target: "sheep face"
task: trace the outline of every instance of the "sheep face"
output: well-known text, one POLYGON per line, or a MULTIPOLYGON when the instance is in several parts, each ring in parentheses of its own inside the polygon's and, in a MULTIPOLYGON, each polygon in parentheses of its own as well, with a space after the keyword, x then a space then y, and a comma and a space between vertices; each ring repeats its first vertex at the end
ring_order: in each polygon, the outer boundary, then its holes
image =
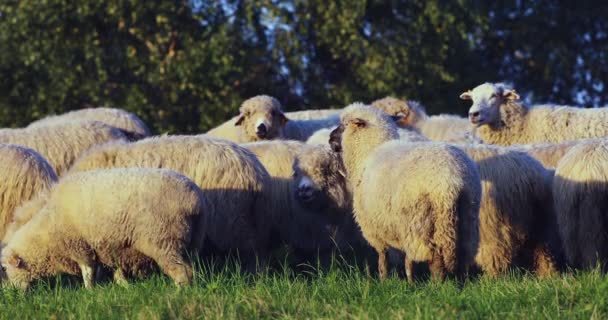
POLYGON ((312 152, 300 155, 294 163, 294 172, 293 187, 295 199, 302 207, 310 209, 315 212, 322 211, 330 215, 328 218, 333 220, 341 218, 335 215, 340 215, 344 210, 350 206, 350 202, 346 185, 346 179, 340 161, 337 156, 327 148, 321 148, 312 152))
POLYGON ((24 291, 28 289, 31 282, 33 278, 32 274, 26 261, 16 254, 8 250, 2 256, 1 263, 4 270, 3 280, 6 279, 11 285, 24 291))
POLYGON ((282 129, 288 120, 281 110, 281 105, 275 98, 267 96, 257 96, 244 101, 240 109, 240 114, 235 123, 235 126, 241 126, 245 135, 250 141, 269 140, 282 137, 282 129))
POLYGON ((494 84, 492 83, 485 83, 460 95, 460 98, 464 100, 472 100, 473 104, 469 111, 469 120, 474 126, 479 127, 483 125, 495 125, 500 123, 500 106, 509 101, 520 99, 518 95, 513 89, 507 87, 501 83, 494 84))

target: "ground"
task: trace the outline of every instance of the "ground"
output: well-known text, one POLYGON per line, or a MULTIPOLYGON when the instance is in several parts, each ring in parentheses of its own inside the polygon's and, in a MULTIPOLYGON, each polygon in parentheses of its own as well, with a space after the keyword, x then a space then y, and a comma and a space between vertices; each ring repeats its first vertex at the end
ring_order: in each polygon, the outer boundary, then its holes
POLYGON ((0 318, 5 319, 90 319, 165 319, 169 318, 204 319, 318 318, 335 319, 454 318, 472 319, 477 318, 521 319, 538 318, 587 318, 606 319, 608 315, 608 277, 598 271, 567 273, 555 278, 540 280, 531 275, 515 270, 506 277, 495 279, 481 277, 462 284, 451 281, 440 283, 422 281, 412 286, 395 275, 386 281, 380 282, 375 275, 364 268, 356 268, 335 259, 332 267, 322 270, 305 266, 302 272, 294 273, 291 268, 254 275, 243 274, 234 266, 197 265, 194 284, 183 288, 175 287, 169 279, 159 274, 124 287, 108 283, 102 284, 91 290, 84 289, 81 283, 65 277, 38 282, 34 289, 24 294, 12 288, 5 288, 0 291, 0 318))

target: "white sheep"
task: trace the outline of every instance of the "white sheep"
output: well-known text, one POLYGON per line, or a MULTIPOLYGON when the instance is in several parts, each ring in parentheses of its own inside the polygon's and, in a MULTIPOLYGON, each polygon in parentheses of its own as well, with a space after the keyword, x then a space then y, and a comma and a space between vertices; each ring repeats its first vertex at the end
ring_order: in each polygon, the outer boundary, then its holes
MULTIPOLYGON (((197 136, 165 136, 148 138, 132 143, 116 142, 94 148, 75 162, 70 172, 79 172, 93 169, 127 167, 162 168, 174 170, 192 179, 205 193, 208 200, 214 208, 214 213, 210 216, 208 236, 215 248, 221 251, 237 250, 245 262, 247 270, 254 271, 256 267, 256 253, 262 261, 266 254, 268 235, 262 232, 264 225, 270 223, 267 216, 267 209, 271 204, 267 203, 264 192, 270 178, 266 170, 253 153, 229 141, 211 138, 204 135, 197 136)), ((204 240, 198 237, 195 241, 196 247, 201 248, 204 240)))
POLYGON ((98 121, 123 130, 131 139, 136 140, 150 136, 151 132, 147 125, 136 115, 123 109, 100 107, 95 108, 87 108, 71 111, 63 114, 48 116, 28 124, 28 128, 59 124, 71 121, 85 120, 94 121, 98 121))
POLYGON ((378 268, 381 279, 386 278, 388 270, 386 254, 390 246, 406 253, 406 274, 409 281, 413 281, 412 268, 414 262, 428 262, 433 279, 442 279, 447 272, 462 275, 473 262, 478 243, 478 218, 481 193, 480 177, 474 162, 462 151, 447 144, 427 142, 407 142, 398 140, 397 126, 387 114, 375 108, 356 103, 346 108, 342 113, 340 127, 332 132, 330 144, 335 151, 341 153, 348 180, 353 194, 353 206, 356 220, 365 238, 378 253, 378 268))
POLYGON ((556 107, 540 106, 531 108, 524 106, 515 90, 502 83, 484 83, 469 91, 461 94, 460 99, 472 100, 473 104, 469 111, 469 118, 474 127, 475 134, 486 143, 508 146, 516 144, 526 144, 548 142, 557 143, 570 140, 589 138, 604 137, 608 135, 608 109, 601 108, 593 109, 587 109, 567 107, 556 107))
MULTIPOLYGON (((337 127, 332 127, 328 129, 321 129, 315 132, 306 142, 307 144, 316 145, 324 145, 329 146, 329 140, 331 132, 337 127)), ((429 141, 429 139, 419 133, 415 130, 407 128, 397 128, 399 139, 414 142, 429 141)))
POLYGON ((69 167, 77 157, 92 147, 96 145, 115 140, 125 140, 126 138, 122 130, 96 121, 75 121, 73 122, 62 122, 57 124, 37 127, 18 129, 0 129, 0 143, 14 144, 24 146, 33 149, 42 155, 51 165, 58 176, 61 176, 69 167))
POLYGON ((601 144, 604 139, 600 138, 591 138, 589 139, 584 139, 567 141, 556 143, 541 143, 521 145, 514 145, 508 148, 519 151, 526 153, 540 162, 547 168, 551 169, 555 169, 558 163, 568 151, 577 145, 583 143, 590 143, 601 144))
POLYGON ((339 121, 338 115, 320 119, 304 120, 291 120, 286 117, 282 110, 281 104, 274 98, 269 96, 261 95, 249 99, 243 102, 239 110, 240 115, 207 132, 208 136, 226 139, 240 143, 253 142, 263 140, 272 140, 276 139, 305 141, 316 131, 322 128, 326 128, 337 125, 339 121))
POLYGON ((34 150, 20 146, 7 144, 0 144, 0 173, 2 180, 0 187, 0 239, 3 238, 10 223, 13 219, 13 213, 17 207, 35 197, 40 193, 46 192, 57 179, 55 172, 44 158, 34 150))
POLYGON ((202 225, 195 226, 194 220, 201 220, 207 209, 203 193, 191 180, 170 170, 154 169, 116 169, 87 172, 71 175, 62 179, 54 186, 40 210, 27 223, 17 230, 3 250, 1 260, 9 282, 25 291, 33 280, 61 272, 83 275, 85 287, 90 288, 94 283, 93 273, 98 263, 115 268, 123 268, 126 256, 131 262, 135 254, 138 260, 151 259, 179 285, 190 283, 192 278, 192 267, 185 258, 192 234, 205 231, 202 225))
POLYGON ((393 116, 400 116, 402 117, 398 124, 401 127, 416 130, 426 137, 433 141, 454 142, 460 142, 464 143, 471 140, 469 134, 471 130, 471 126, 467 119, 456 115, 444 114, 428 116, 423 106, 418 102, 410 100, 406 101, 397 99, 392 97, 387 97, 374 101, 371 105, 380 109, 393 116))
POLYGON ((555 259, 559 257, 559 251, 555 253, 558 240, 552 203, 551 184, 551 173, 538 162, 526 154, 494 146, 482 145, 459 145, 476 163, 481 177, 482 197, 479 215, 480 238, 478 250, 475 261, 485 274, 492 276, 504 274, 510 266, 524 267, 535 270, 540 276, 547 276, 556 273, 555 259))
POLYGON ((606 261, 608 257, 608 225, 606 221, 606 211, 608 207, 608 140, 578 143, 559 161, 555 171, 553 186, 554 201, 560 235, 562 242, 565 256, 570 266, 574 268, 594 268, 599 262, 604 271, 608 269, 606 261))

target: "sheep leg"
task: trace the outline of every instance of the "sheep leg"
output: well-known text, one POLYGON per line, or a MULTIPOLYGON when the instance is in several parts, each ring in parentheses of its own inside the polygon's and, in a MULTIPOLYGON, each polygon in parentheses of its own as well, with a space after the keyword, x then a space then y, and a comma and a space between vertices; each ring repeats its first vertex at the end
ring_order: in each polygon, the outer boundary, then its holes
POLYGON ((410 259, 409 260, 407 255, 406 253, 404 261, 405 267, 405 271, 408 283, 412 284, 414 283, 413 270, 414 266, 414 262, 410 259))
POLYGON ((191 265, 184 259, 179 252, 185 250, 185 245, 179 241, 164 239, 149 239, 146 241, 141 241, 135 244, 136 249, 146 256, 154 260, 165 274, 167 275, 179 286, 185 285, 191 283, 193 275, 193 270, 191 265), (160 248, 173 248, 164 250, 160 248))
POLYGON ((429 263, 429 269, 433 280, 436 281, 443 281, 445 278, 445 269, 442 257, 436 252, 434 252, 430 262, 429 263))
POLYGON ((534 247, 532 252, 533 266, 535 271, 539 277, 549 277, 555 275, 557 272, 555 264, 547 246, 541 243, 537 243, 534 247))
POLYGON ((91 264, 83 263, 79 265, 79 269, 80 268, 84 283, 85 288, 89 289, 93 287, 94 283, 95 269, 91 264))
POLYGON ((114 271, 113 276, 113 281, 118 284, 122 286, 128 286, 129 283, 124 273, 124 271, 122 268, 118 268, 114 271))

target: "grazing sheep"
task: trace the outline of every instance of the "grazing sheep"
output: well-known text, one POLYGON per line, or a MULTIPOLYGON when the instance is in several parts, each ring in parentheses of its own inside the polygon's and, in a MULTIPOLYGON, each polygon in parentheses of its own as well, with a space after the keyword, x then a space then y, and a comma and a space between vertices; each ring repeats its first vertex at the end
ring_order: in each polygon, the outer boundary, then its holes
POLYGON ((62 179, 50 192, 44 204, 31 220, 17 230, 2 252, 1 261, 10 284, 25 290, 33 280, 63 272, 75 275, 81 273, 86 287, 91 288, 94 283, 94 273, 97 263, 116 268, 123 268, 124 256, 131 258, 136 254, 141 259, 151 259, 179 285, 190 283, 192 278, 192 268, 185 258, 192 234, 204 231, 203 226, 194 227, 194 220, 202 220, 206 207, 202 191, 189 179, 170 170, 154 169, 116 169, 95 171, 71 175, 62 179))
MULTIPOLYGON (((215 248, 221 251, 238 250, 246 263, 246 268, 253 272, 256 268, 256 252, 264 259, 267 235, 260 232, 257 227, 269 222, 266 215, 266 207, 270 205, 264 200, 264 189, 270 179, 267 172, 252 152, 229 141, 201 136, 170 136, 152 137, 132 143, 117 142, 104 145, 93 149, 75 162, 70 172, 76 172, 104 168, 134 167, 153 168, 164 168, 174 170, 192 179, 205 193, 208 200, 213 207, 213 214, 209 215, 209 229, 208 236, 215 248)), ((194 238, 195 248, 202 248, 204 238, 194 238)))
POLYGON ((554 205, 556 210, 559 229, 565 255, 570 266, 574 268, 591 268, 600 263, 604 270, 608 270, 608 220, 606 214, 608 207, 608 141, 602 141, 598 143, 581 143, 572 148, 559 162, 556 168, 553 186, 554 205))
POLYGON ((240 143, 253 142, 263 140, 272 140, 276 139, 305 141, 316 131, 322 128, 326 128, 337 125, 340 117, 336 115, 321 119, 305 120, 290 120, 283 113, 281 104, 274 98, 269 96, 261 95, 249 99, 244 101, 240 109, 240 115, 207 132, 208 136, 226 139, 240 143))
POLYGON ((308 110, 304 110, 289 112, 285 113, 286 117, 292 120, 308 120, 321 119, 333 116, 339 115, 342 110, 340 109, 312 109, 308 110))
POLYGON ((454 115, 444 114, 432 116, 428 116, 422 105, 418 102, 401 100, 391 97, 387 97, 374 101, 371 105, 380 109, 393 116, 402 116, 402 118, 398 123, 399 126, 416 130, 429 139, 433 141, 454 142, 470 142, 469 134, 471 127, 467 119, 454 115))
POLYGON ((608 135, 608 109, 586 109, 566 107, 552 107, 542 106, 529 108, 523 105, 519 99, 519 95, 512 89, 501 83, 484 83, 469 91, 461 94, 460 99, 472 100, 473 104, 469 111, 469 118, 474 127, 475 134, 486 143, 508 146, 515 144, 526 144, 546 142, 558 143, 564 141, 588 138, 603 137, 608 135))
POLYGON ((115 140, 124 140, 126 137, 121 130, 96 121, 76 121, 70 122, 60 123, 53 125, 44 126, 20 129, 0 129, 0 143, 4 143, 21 145, 33 149, 42 155, 51 165, 58 176, 61 176, 69 167, 77 157, 92 147, 96 145, 115 140))
POLYGON ((13 214, 16 208, 43 192, 49 189, 52 184, 56 182, 57 178, 56 174, 46 160, 39 154, 31 149, 20 146, 7 144, 0 144, 0 173, 2 176, 2 182, 0 186, 0 240, 4 237, 8 227, 13 218, 13 214))
POLYGON ((459 145, 476 163, 481 177, 482 195, 479 217, 480 236, 479 247, 475 261, 485 274, 492 276, 504 274, 510 266, 520 266, 532 268, 541 276, 552 275, 556 270, 552 253, 553 248, 549 242, 557 236, 557 229, 554 224, 550 180, 550 173, 538 162, 526 154, 492 146, 480 145, 459 145))
POLYGON ((145 123, 136 115, 130 112, 121 109, 101 107, 95 108, 87 108, 73 111, 59 115, 49 116, 33 122, 28 125, 28 128, 59 124, 71 121, 80 120, 98 121, 122 130, 133 140, 138 140, 150 136, 151 132, 145 123))
POLYGON ((332 132, 330 143, 334 151, 340 152, 352 193, 355 218, 365 238, 379 254, 378 267, 381 279, 386 278, 388 270, 386 255, 389 246, 406 253, 406 274, 409 281, 413 281, 412 267, 414 262, 428 262, 433 279, 442 279, 446 272, 462 275, 473 262, 478 243, 478 218, 481 193, 480 177, 474 162, 462 151, 447 144, 427 142, 407 142, 398 140, 397 127, 389 115, 375 108, 356 103, 346 108, 342 113, 340 127, 332 132))
POLYGON ((269 203, 273 205, 265 222, 258 224, 271 229, 266 233, 279 235, 280 241, 288 244, 291 248, 308 256, 330 250, 333 246, 330 233, 327 227, 327 222, 322 219, 316 219, 311 212, 294 200, 298 188, 292 183, 294 176, 293 163, 298 155, 314 152, 318 147, 295 141, 260 141, 241 145, 255 154, 266 169, 271 177, 269 203))

